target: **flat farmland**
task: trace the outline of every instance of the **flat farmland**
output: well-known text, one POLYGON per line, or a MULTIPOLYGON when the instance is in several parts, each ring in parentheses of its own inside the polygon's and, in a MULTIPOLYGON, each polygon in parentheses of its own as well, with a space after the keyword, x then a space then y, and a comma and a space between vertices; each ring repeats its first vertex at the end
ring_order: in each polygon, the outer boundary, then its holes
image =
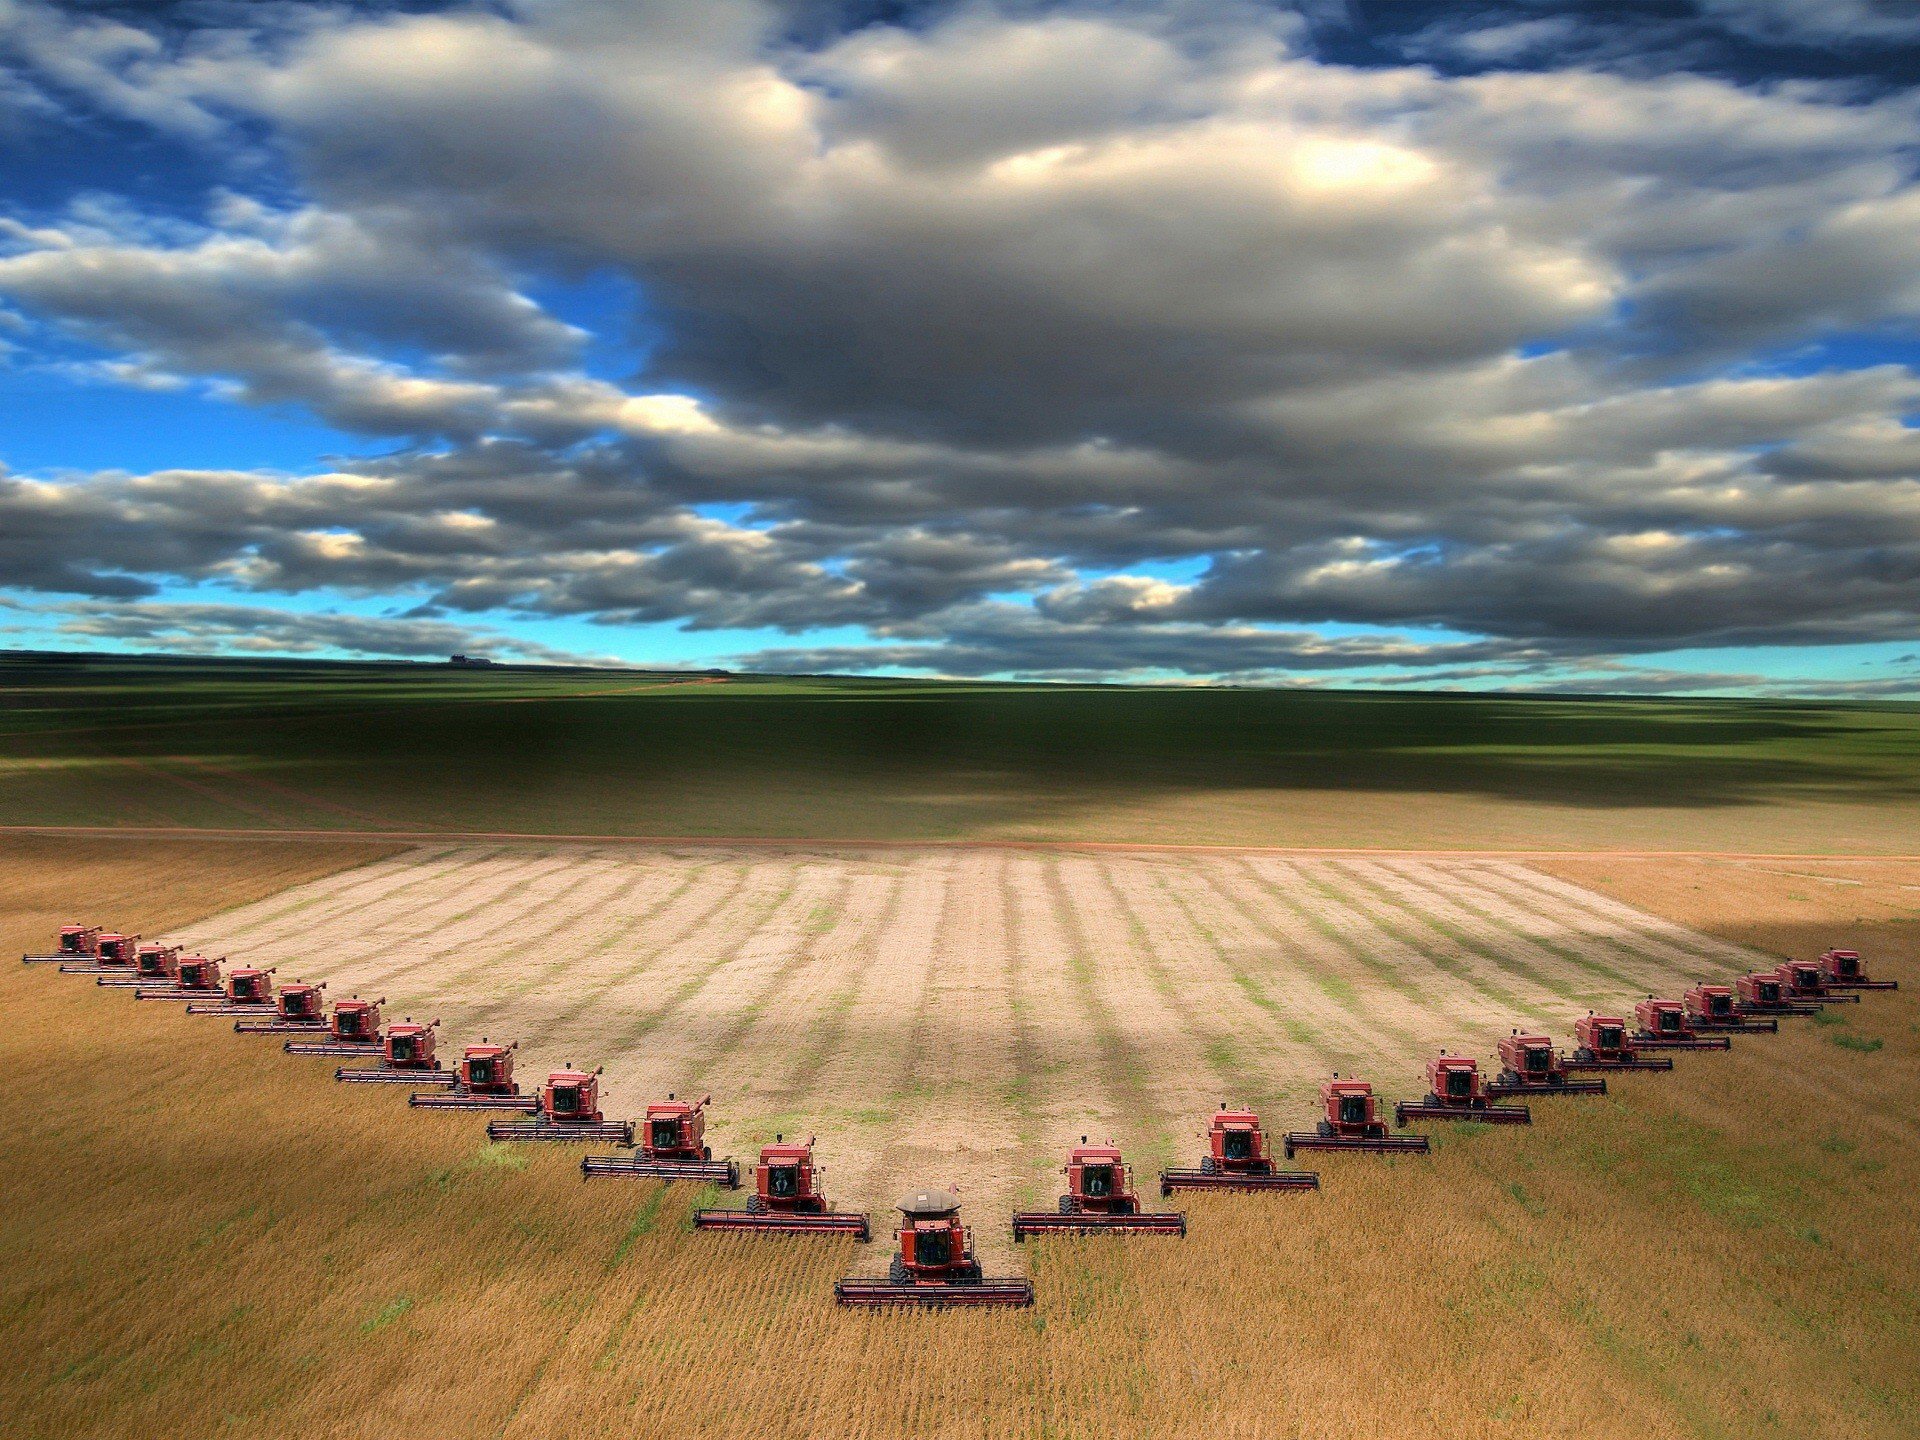
POLYGON ((947 850, 839 851, 553 845, 414 849, 182 928, 173 939, 387 1002, 389 1017, 442 1018, 448 1047, 482 1035, 520 1041, 523 1074, 571 1063, 604 1066, 608 1113, 630 1116, 664 1093, 713 1094, 715 1152, 745 1155, 776 1131, 818 1134, 841 1202, 879 1208, 915 1185, 958 1183, 990 1239, 1013 1204, 1049 1203, 1065 1147, 1084 1132, 1121 1140, 1143 1171, 1197 1152, 1201 1118, 1223 1098, 1260 1106, 1277 1129, 1311 1123, 1316 1083, 1332 1070, 1375 1078, 1387 1098, 1418 1093, 1423 1062, 1440 1045, 1489 1058, 1496 1038, 1517 1023, 1565 1035, 1577 1015, 1764 963, 1760 956, 1525 865, 1500 861, 947 850))

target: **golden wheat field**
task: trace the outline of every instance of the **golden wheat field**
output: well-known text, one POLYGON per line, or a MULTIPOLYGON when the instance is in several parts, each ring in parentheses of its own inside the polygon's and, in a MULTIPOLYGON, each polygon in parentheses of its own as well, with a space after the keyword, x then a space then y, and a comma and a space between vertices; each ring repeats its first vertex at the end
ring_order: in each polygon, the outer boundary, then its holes
MULTIPOLYGON (((1189 1239, 1051 1241, 1022 1247, 1038 1292, 1031 1312, 899 1315, 836 1313, 825 1296, 861 1249, 846 1240, 774 1241, 691 1233, 692 1190, 579 1181, 576 1156, 486 1146, 469 1116, 410 1113, 397 1094, 341 1093, 322 1062, 303 1061, 71 979, 12 964, 0 972, 6 1068, 20 1086, 0 1125, 0 1337, 15 1360, 0 1381, 7 1432, 50 1437, 151 1435, 818 1436, 1372 1435, 1911 1436, 1920 1426, 1920 1268, 1915 1261, 1920 1032, 1912 986, 1720 1056, 1685 1056, 1672 1076, 1619 1077, 1605 1100, 1537 1103, 1530 1131, 1444 1134, 1428 1160, 1329 1156, 1318 1196, 1192 1198, 1189 1239)), ((1446 918, 1453 969, 1431 1006, 1459 1028, 1485 1017, 1472 977, 1511 987, 1554 970, 1517 933, 1565 947, 1599 921, 1778 952, 1851 942, 1905 980, 1920 956, 1920 868, 1887 862, 1728 863, 1577 858, 1453 883, 1453 904, 1524 885, 1559 898, 1511 928, 1401 896, 1387 915, 1407 942, 1417 915, 1446 918)), ((1125 1102, 1069 1072, 1104 1069, 1116 1037, 1140 1051, 1142 1093, 1158 1093, 1164 1014, 1122 1024, 1113 986, 1153 987, 1151 957, 1184 981, 1240 958, 1167 1044, 1196 1047, 1244 1031, 1247 1081, 1289 1102, 1294 1046, 1302 1072, 1346 1052, 1394 1074, 1393 1030, 1347 1021, 1338 994, 1318 993, 1301 1017, 1351 1050, 1289 1037, 1253 958, 1283 948, 1253 925, 1236 941, 1212 909, 1132 941, 1124 906, 1054 906, 1057 926, 1102 911, 1113 942, 1063 945, 1053 991, 983 1009, 972 987, 947 995, 955 1016, 1031 1018, 1030 1110, 1020 1108, 1018 1059, 992 1059, 976 1078, 1039 1156, 1070 1105, 1125 1102), (1060 1044, 1100 1015, 1084 1052, 1060 1044)), ((38 949, 80 895, 121 926, 217 938, 318 894, 347 905, 420 859, 364 846, 19 840, 0 842, 0 943, 38 949)), ((679 1004, 718 1064, 745 1045, 721 1042, 736 1021, 802 1049, 822 1014, 858 1034, 861 992, 835 1010, 808 975, 888 960, 849 931, 851 902, 827 930, 789 899, 803 934, 754 954, 763 989, 708 1010, 693 988, 679 1004)), ((741 1071, 740 1135, 770 1120, 785 1070, 741 1071)), ((944 944, 960 949, 1019 905, 1019 877, 999 877, 997 911, 964 906, 944 944)), ((1190 881, 1131 869, 1101 861, 1129 906, 1190 881)), ((1318 878, 1356 902, 1394 887, 1370 871, 1318 878)), ((1585 1000, 1548 986, 1515 993, 1559 1016, 1585 1000)), ((1381 966, 1417 963, 1373 938, 1363 952, 1381 966)), ((982 1232, 1005 1218, 968 1194, 969 1216, 982 1232)), ((905 872, 866 904, 909 903, 905 872)), ((969 987, 997 976, 984 953, 967 957, 969 987)), ((1616 980, 1559 976, 1576 993, 1616 980)))

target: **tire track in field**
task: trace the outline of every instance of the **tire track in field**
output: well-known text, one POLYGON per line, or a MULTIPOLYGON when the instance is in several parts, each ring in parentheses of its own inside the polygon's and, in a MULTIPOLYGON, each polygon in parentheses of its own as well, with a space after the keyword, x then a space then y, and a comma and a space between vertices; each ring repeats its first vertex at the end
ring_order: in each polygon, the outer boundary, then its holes
MULTIPOLYGON (((1674 968, 1607 935, 1582 931, 1518 904, 1493 887, 1481 883, 1479 877, 1451 870, 1442 873, 1451 881, 1472 881, 1471 901, 1451 889, 1446 895, 1452 904, 1479 923, 1516 938, 1554 960, 1609 981, 1617 990, 1596 998, 1591 992, 1581 998, 1588 1003, 1616 1003, 1621 992, 1645 993, 1647 986, 1672 983, 1674 968), (1582 949, 1601 945, 1617 959, 1611 962, 1596 959, 1582 949)), ((1421 867, 1418 862, 1396 862, 1382 867, 1404 875, 1424 893, 1432 893, 1431 867, 1421 867)))
POLYGON ((1543 908, 1553 904, 1571 904, 1579 910, 1640 935, 1659 940, 1700 960, 1731 966, 1742 973, 1755 967, 1757 952, 1691 930, 1651 913, 1640 911, 1600 893, 1520 863, 1500 862, 1484 867, 1514 885, 1540 896, 1543 908))
POLYGON ((1150 1083, 1151 1062, 1101 991, 1095 962, 1050 865, 1038 858, 1020 856, 1010 863, 1009 895, 1015 944, 1026 959, 1027 974, 1022 999, 1030 1011, 1026 1042, 1043 1099, 1035 1097, 1042 1124, 1042 1165, 1047 1172, 1064 1159, 1064 1151, 1082 1134, 1118 1140, 1145 1162, 1169 1162, 1174 1152, 1173 1124, 1150 1083))
POLYGON ((1506 986, 1483 973, 1452 944, 1423 943, 1410 928, 1420 917, 1407 915, 1406 907, 1388 899, 1384 907, 1378 894, 1354 893, 1356 882, 1329 867, 1332 862, 1313 862, 1301 868, 1307 883, 1327 902, 1342 906, 1349 916, 1410 956, 1416 957, 1430 970, 1445 974, 1510 1015, 1519 1014, 1543 1021, 1551 1018, 1506 986))

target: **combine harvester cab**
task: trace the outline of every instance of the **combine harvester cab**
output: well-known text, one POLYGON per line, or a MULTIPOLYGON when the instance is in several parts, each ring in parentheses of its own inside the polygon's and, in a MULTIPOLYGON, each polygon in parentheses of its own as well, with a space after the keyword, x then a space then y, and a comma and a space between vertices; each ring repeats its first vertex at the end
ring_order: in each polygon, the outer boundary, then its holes
POLYGON ((1529 1124, 1530 1110, 1525 1105, 1499 1105, 1488 1094, 1473 1057, 1449 1055, 1443 1050, 1426 1067, 1430 1093, 1421 1101, 1399 1101, 1395 1108, 1395 1123, 1404 1126, 1411 1120, 1456 1120, 1498 1124, 1529 1124))
POLYGON ((161 945, 157 943, 143 943, 136 948, 134 965, 129 972, 99 975, 95 985, 106 987, 170 986, 177 983, 178 966, 183 947, 161 945))
POLYGON ((1728 1050, 1731 1045, 1730 1037, 1724 1034, 1700 1035, 1690 1028, 1681 1001, 1649 997, 1635 1005, 1635 1018, 1638 1028, 1631 1038, 1631 1044, 1641 1049, 1710 1050, 1728 1050))
POLYGON ((409 1096, 409 1105, 417 1108, 483 1109, 509 1110, 533 1113, 540 1109, 540 1101, 537 1095, 523 1095, 513 1077, 514 1053, 518 1042, 505 1046, 493 1044, 483 1035, 482 1042, 464 1047, 455 1084, 451 1090, 419 1093, 409 1096))
POLYGON ((274 1001, 273 968, 263 969, 244 967, 231 971, 226 980, 224 1000, 213 1004, 188 1004, 187 1013, 193 1015, 272 1017, 278 1012, 274 1001))
POLYGON ((436 1030, 441 1021, 437 1019, 421 1025, 406 1017, 402 1021, 388 1026, 379 1063, 372 1067, 339 1067, 334 1075, 337 1081, 361 1083, 401 1083, 425 1085, 455 1085, 459 1079, 455 1073, 440 1067, 436 1060, 436 1030))
POLYGON ((1683 992, 1682 1001, 1690 1028, 1699 1033, 1776 1033, 1778 1028, 1778 1019, 1742 1015, 1738 1008, 1738 997, 1734 986, 1702 981, 1683 992))
POLYGON ((1377 1100, 1368 1081, 1341 1079, 1337 1074, 1322 1084, 1320 1094, 1323 1113, 1314 1131, 1288 1133, 1284 1138, 1284 1153, 1289 1160, 1299 1151, 1330 1151, 1347 1150, 1380 1153, 1428 1153, 1431 1144, 1425 1134, 1393 1134, 1379 1116, 1377 1100))
POLYGON ((92 956, 79 956, 59 966, 60 973, 102 976, 134 975, 141 936, 117 932, 101 932, 96 936, 92 956))
POLYGON ((1878 980, 1869 978, 1860 955, 1855 950, 1834 948, 1824 952, 1818 960, 1827 990, 1898 990, 1897 980, 1878 980))
POLYGON ((325 1039, 313 1041, 289 1041, 283 1046, 287 1053, 310 1056, 339 1057, 383 1054, 385 1047, 381 1011, 384 998, 368 1001, 355 996, 335 1003, 325 1039))
POLYGON ((1673 1061, 1668 1057, 1642 1054, 1640 1045, 1628 1031, 1627 1021, 1623 1016, 1589 1014, 1576 1022, 1574 1053, 1564 1064, 1568 1072, 1616 1070, 1672 1071, 1673 1061))
POLYGON ((1487 1094, 1497 1097, 1516 1095, 1594 1095, 1606 1093, 1606 1079, 1570 1079, 1564 1060, 1556 1050, 1550 1037, 1534 1034, 1524 1034, 1516 1030, 1498 1042, 1498 1057, 1503 1067, 1499 1076, 1487 1084, 1487 1094))
POLYGON ((599 1108, 598 1088, 600 1071, 582 1072, 569 1067, 551 1074, 538 1093, 536 1110, 532 1119, 515 1121, 499 1120, 489 1122, 487 1130, 489 1140, 520 1142, 592 1142, 633 1143, 633 1121, 606 1121, 599 1108))
POLYGON ((134 992, 137 1000, 173 1000, 191 1002, 197 999, 219 999, 222 994, 222 959, 193 954, 180 956, 176 963, 174 983, 165 986, 136 988, 134 992))
POLYGON ((237 1019, 234 1028, 237 1033, 311 1033, 327 1030, 327 1023, 323 1011, 324 982, 316 984, 295 981, 282 986, 275 998, 271 1017, 263 1020, 237 1019))
POLYGON ((24 953, 21 960, 27 964, 90 961, 97 956, 98 942, 103 933, 102 927, 71 923, 59 927, 55 952, 24 953))
POLYGON ((1821 962, 1790 960, 1778 967, 1776 973, 1789 1000, 1798 1003, 1809 1003, 1819 1006, 1840 1003, 1859 1003, 1860 997, 1857 993, 1837 993, 1829 989, 1821 962))
POLYGON ((753 1172, 753 1190, 743 1210, 704 1208, 693 1212, 695 1229, 743 1231, 755 1233, 849 1235, 861 1243, 870 1239, 869 1217, 865 1213, 833 1211, 824 1194, 824 1170, 813 1161, 813 1137, 802 1144, 790 1143, 777 1133, 774 1143, 764 1146, 753 1172))
POLYGON ((1735 980, 1736 1012, 1743 1017, 1810 1016, 1819 1012, 1819 1005, 1796 1002, 1788 997, 1786 986, 1776 970, 1752 972, 1735 980))
POLYGON ((853 1276, 835 1282, 835 1302, 847 1306, 955 1305, 1030 1306, 1033 1302, 1033 1288, 1026 1278, 985 1278, 975 1257, 971 1232, 960 1220, 958 1198, 951 1193, 922 1190, 899 1202, 902 1223, 896 1235, 900 1247, 891 1260, 887 1279, 853 1276))
POLYGON ((1092 1145, 1084 1135, 1061 1170, 1067 1181, 1067 1192, 1059 1197, 1056 1212, 1019 1212, 1012 1217, 1013 1238, 1020 1243, 1030 1236, 1052 1234, 1155 1234, 1185 1236, 1187 1220, 1182 1212, 1147 1212, 1141 1208, 1132 1173, 1117 1145, 1092 1145))
POLYGON ((581 1161, 584 1178, 612 1176, 705 1182, 731 1189, 739 1188, 738 1163, 731 1158, 714 1160, 703 1136, 710 1095, 695 1103, 681 1102, 671 1091, 666 1100, 648 1104, 641 1127, 639 1145, 628 1155, 589 1155, 581 1161))
POLYGON ((1230 1109, 1225 1104, 1211 1117, 1206 1135, 1208 1149, 1198 1169, 1170 1169, 1160 1172, 1161 1196, 1169 1196, 1177 1189, 1215 1189, 1249 1191, 1297 1191, 1318 1190, 1320 1177, 1314 1172, 1275 1170, 1266 1137, 1255 1111, 1230 1109))

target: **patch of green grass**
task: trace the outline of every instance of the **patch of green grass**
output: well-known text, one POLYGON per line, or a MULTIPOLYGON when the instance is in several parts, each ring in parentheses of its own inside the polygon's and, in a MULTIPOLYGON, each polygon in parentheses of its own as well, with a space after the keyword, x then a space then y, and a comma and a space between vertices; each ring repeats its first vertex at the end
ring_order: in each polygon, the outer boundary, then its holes
POLYGON ((412 1310, 414 1303, 412 1297, 402 1293, 382 1305, 359 1327, 363 1335, 376 1333, 395 1323, 412 1310))
POLYGON ((1864 1037, 1844 1032, 1830 1034, 1826 1037, 1830 1042, 1844 1049, 1865 1054, 1877 1052, 1883 1047, 1883 1042, 1880 1038, 1864 1037))

